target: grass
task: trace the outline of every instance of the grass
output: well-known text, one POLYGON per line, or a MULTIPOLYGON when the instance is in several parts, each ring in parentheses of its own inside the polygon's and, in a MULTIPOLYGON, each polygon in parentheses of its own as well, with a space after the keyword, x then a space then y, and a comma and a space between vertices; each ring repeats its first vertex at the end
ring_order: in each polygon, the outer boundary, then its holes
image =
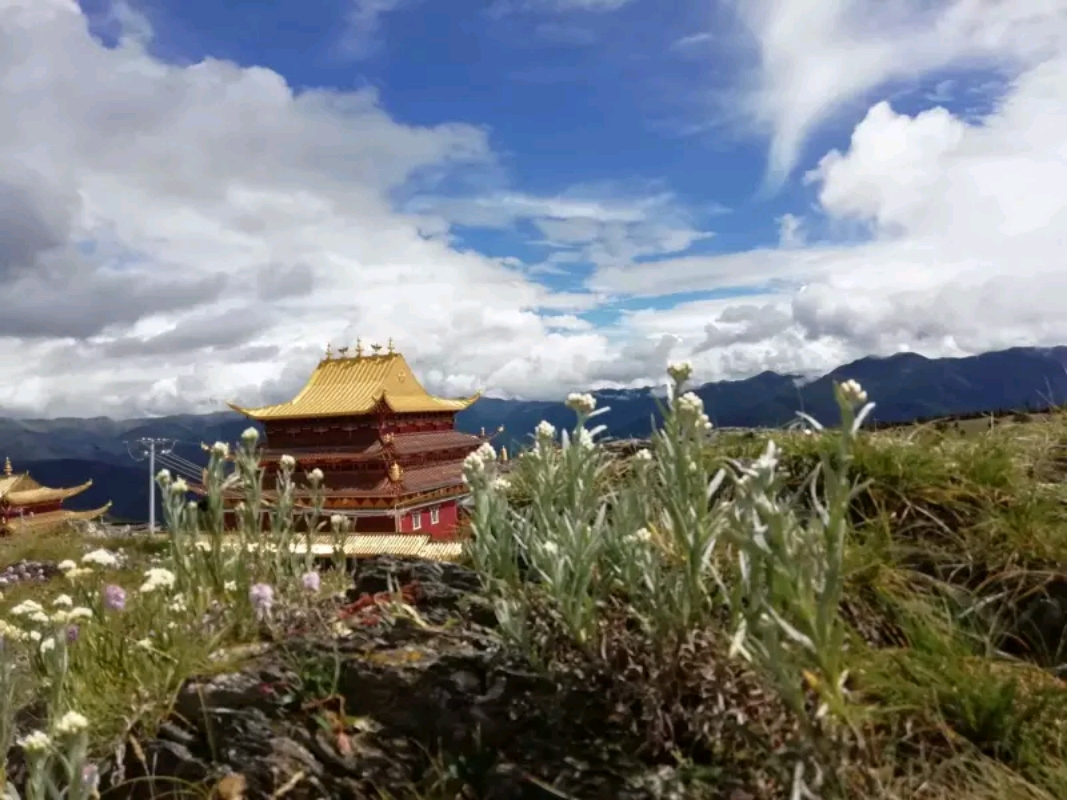
MULTIPOLYGON (((584 431, 597 414, 583 397, 571 398, 579 421, 565 441, 546 427, 503 479, 491 451, 471 457, 465 466, 475 499, 468 561, 480 572, 504 634, 542 670, 598 676, 647 737, 643 751, 650 765, 676 766, 690 797, 713 797, 723 787, 746 788, 760 797, 807 791, 825 798, 1067 798, 1067 640, 1067 411, 869 431, 851 425, 863 412, 859 387, 839 387, 842 428, 715 433, 683 392, 678 373, 671 408, 648 453, 614 460, 584 431)), ((49 770, 58 776, 82 734, 57 733, 62 715, 72 710, 88 719, 86 765, 107 753, 135 726, 149 732, 167 713, 176 690, 188 676, 233 667, 209 656, 262 638, 271 628, 248 591, 263 582, 275 590, 275 614, 309 607, 300 582, 306 563, 273 554, 235 560, 219 551, 197 554, 184 546, 179 532, 219 533, 211 513, 193 518, 176 491, 168 508, 173 538, 84 541, 72 532, 0 541, 0 566, 24 559, 79 562, 90 545, 124 555, 121 567, 9 590, 0 604, 2 618, 29 597, 46 607, 63 592, 95 612, 68 649, 62 675, 35 657, 36 643, 22 642, 19 697, 28 698, 43 679, 60 679, 64 691, 59 706, 41 710, 37 722, 54 740, 49 770), (173 590, 140 592, 146 569, 162 565, 176 575, 173 590), (124 586, 129 601, 121 614, 101 605, 104 585, 124 586), (152 649, 128 647, 149 638, 152 649)), ((336 663, 299 664, 303 694, 325 698, 335 690, 336 663)), ((251 448, 243 464, 253 502, 259 487, 251 448)), ((272 534, 281 541, 302 535, 279 515, 272 534)))

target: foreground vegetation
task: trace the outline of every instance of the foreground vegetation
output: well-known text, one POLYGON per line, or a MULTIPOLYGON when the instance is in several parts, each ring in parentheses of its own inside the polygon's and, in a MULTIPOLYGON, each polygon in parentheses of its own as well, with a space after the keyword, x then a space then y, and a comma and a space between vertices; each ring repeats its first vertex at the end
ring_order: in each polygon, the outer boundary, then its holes
MULTIPOLYGON (((464 464, 474 497, 468 557, 495 609, 501 633, 541 671, 598 679, 643 736, 642 758, 676 767, 687 797, 727 797, 735 788, 759 797, 1054 798, 1067 796, 1064 621, 1067 617, 1067 417, 1057 412, 1032 421, 962 431, 933 425, 874 433, 861 428, 870 407, 861 387, 849 382, 837 387, 841 424, 826 431, 808 417, 786 432, 719 433, 711 429, 698 398, 684 391, 689 367, 675 364, 664 424, 644 451, 622 462, 599 447, 595 403, 588 395, 570 397, 578 424, 566 433, 541 424, 532 447, 505 471, 488 445, 464 464)), ((212 450, 206 511, 186 502, 186 487, 163 472, 169 535, 163 542, 132 540, 93 543, 91 553, 70 533, 29 543, 8 541, 4 562, 27 556, 66 562, 58 582, 7 591, 0 628, 0 749, 27 765, 26 798, 95 796, 97 763, 130 735, 149 736, 187 677, 231 666, 242 643, 281 638, 294 620, 324 636, 339 635, 334 594, 343 587, 343 569, 317 574, 307 555, 290 551, 302 538, 292 500, 297 464, 285 462, 279 504, 271 512, 270 547, 256 547, 263 504, 253 431, 235 453, 236 472, 226 475, 228 446, 212 450), (222 547, 222 490, 244 492, 238 550, 222 547)), ((325 520, 313 508, 304 527, 343 533, 341 519, 325 520)), ((304 480, 319 488, 323 476, 312 471, 304 480)))

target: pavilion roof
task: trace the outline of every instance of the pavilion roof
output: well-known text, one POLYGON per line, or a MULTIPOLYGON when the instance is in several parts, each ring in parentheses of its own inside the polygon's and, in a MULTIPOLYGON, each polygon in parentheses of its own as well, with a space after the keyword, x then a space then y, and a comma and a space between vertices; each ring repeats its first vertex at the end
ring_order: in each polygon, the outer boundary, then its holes
POLYGON ((464 410, 477 400, 480 393, 464 399, 447 399, 430 395, 415 377, 403 355, 391 353, 338 358, 327 357, 320 362, 301 391, 291 401, 257 408, 245 408, 230 402, 229 407, 257 421, 281 419, 335 417, 366 414, 372 412, 381 402, 396 413, 421 413, 464 410))
POLYGON ((109 501, 107 504, 99 508, 83 511, 74 511, 65 509, 37 514, 30 516, 9 518, 3 526, 12 533, 25 533, 43 531, 64 524, 95 520, 107 512, 112 507, 109 501))
POLYGON ((49 502, 61 501, 81 493, 92 485, 92 479, 76 486, 65 488, 55 488, 43 486, 27 473, 14 473, 10 471, 10 460, 5 463, 5 471, 0 477, 0 501, 4 501, 14 506, 30 505, 49 502))

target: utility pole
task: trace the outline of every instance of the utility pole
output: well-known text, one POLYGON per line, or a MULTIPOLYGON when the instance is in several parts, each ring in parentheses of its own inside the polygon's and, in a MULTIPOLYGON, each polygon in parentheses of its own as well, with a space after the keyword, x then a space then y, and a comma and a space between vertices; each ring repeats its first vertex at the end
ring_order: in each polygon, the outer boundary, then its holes
POLYGON ((140 456, 136 455, 129 445, 132 443, 127 443, 128 451, 134 460, 141 461, 147 456, 149 467, 149 534, 155 533, 156 525, 155 505, 156 487, 156 471, 155 467, 157 454, 162 456, 167 455, 172 451, 175 441, 171 440, 147 437, 142 437, 131 444, 141 449, 140 456))

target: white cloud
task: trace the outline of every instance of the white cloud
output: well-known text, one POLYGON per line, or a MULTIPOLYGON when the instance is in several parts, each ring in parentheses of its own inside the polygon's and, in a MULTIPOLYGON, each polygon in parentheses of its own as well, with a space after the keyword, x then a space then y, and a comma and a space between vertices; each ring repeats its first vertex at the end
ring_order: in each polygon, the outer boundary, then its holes
POLYGON ((407 0, 346 0, 348 6, 345 15, 345 28, 341 43, 342 51, 346 56, 357 59, 370 57, 376 53, 380 46, 379 36, 382 25, 382 18, 402 5, 407 0))
POLYGON ((953 0, 931 3, 927 0, 897 0, 887 3, 870 0, 735 0, 733 7, 754 44, 757 62, 741 92, 729 92, 723 101, 748 124, 770 135, 768 185, 779 186, 796 167, 803 147, 816 127, 850 104, 867 99, 870 93, 894 81, 912 81, 940 69, 984 66, 1017 74, 1059 52, 1067 39, 1067 6, 1060 0, 953 0))
MULTIPOLYGON (((847 151, 827 153, 806 178, 817 190, 818 208, 831 230, 838 226, 859 226, 866 234, 861 243, 814 243, 790 249, 766 249, 720 256, 667 259, 654 264, 613 266, 599 270, 589 284, 604 293, 628 292, 650 297, 667 292, 769 286, 778 288, 767 297, 718 301, 706 308, 690 304, 652 315, 662 330, 674 330, 689 347, 698 346, 705 376, 792 364, 799 370, 824 370, 850 358, 909 349, 936 356, 971 354, 1014 346, 1063 344, 1067 339, 1067 322, 1062 309, 1067 287, 1063 232, 1067 227, 1067 59, 1067 52, 1019 75, 995 113, 978 122, 967 122, 938 107, 909 117, 882 103, 874 105, 854 130, 847 151)), ((636 316, 628 322, 636 331, 648 331, 636 316)))

